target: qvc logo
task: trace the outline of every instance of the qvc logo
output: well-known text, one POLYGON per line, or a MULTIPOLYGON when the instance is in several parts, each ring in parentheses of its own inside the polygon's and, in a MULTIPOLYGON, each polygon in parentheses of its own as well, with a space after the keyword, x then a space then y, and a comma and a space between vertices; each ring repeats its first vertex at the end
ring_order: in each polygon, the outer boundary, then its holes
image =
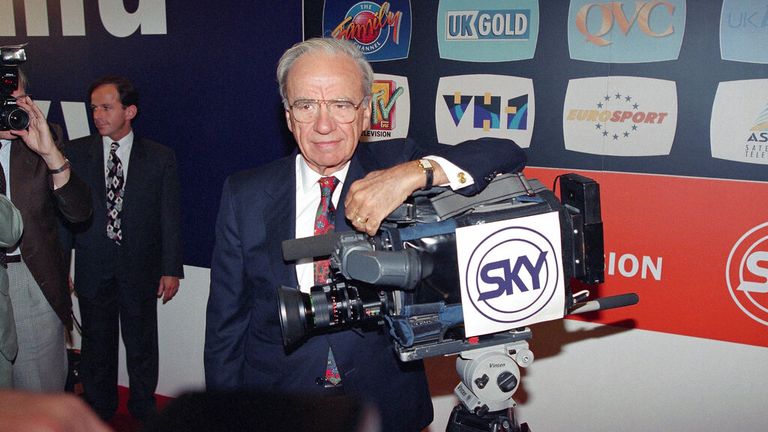
POLYGON ((492 233, 479 243, 470 256, 465 276, 467 281, 467 297, 478 312, 490 320, 500 323, 513 323, 528 319, 546 307, 551 300, 562 277, 558 251, 549 239, 538 230, 520 226, 512 226, 492 233))
POLYGON ((760 323, 768 326, 768 221, 752 229, 746 233, 736 242, 729 255, 726 268, 726 281, 731 296, 741 310, 751 318, 760 323))

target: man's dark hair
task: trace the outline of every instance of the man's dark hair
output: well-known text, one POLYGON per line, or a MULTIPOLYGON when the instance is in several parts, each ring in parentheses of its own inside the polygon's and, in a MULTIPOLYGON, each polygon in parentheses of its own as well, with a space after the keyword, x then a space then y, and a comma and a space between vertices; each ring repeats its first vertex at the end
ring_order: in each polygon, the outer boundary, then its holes
POLYGON ((121 76, 114 75, 110 75, 101 78, 91 84, 88 90, 88 102, 92 94, 95 89, 103 85, 113 84, 116 88, 120 99, 121 104, 125 107, 132 105, 138 106, 139 98, 139 94, 137 89, 129 79, 121 76))

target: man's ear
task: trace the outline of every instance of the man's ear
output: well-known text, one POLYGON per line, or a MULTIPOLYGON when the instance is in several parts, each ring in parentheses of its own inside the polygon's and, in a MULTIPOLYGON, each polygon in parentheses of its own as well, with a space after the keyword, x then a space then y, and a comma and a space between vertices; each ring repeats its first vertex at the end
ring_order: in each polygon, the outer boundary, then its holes
POLYGON ((130 105, 125 109, 126 113, 126 117, 130 120, 132 120, 137 116, 138 112, 138 109, 136 105, 130 105))
POLYGON ((285 109, 287 110, 284 110, 286 120, 289 131, 293 132, 293 127, 289 110, 285 109))

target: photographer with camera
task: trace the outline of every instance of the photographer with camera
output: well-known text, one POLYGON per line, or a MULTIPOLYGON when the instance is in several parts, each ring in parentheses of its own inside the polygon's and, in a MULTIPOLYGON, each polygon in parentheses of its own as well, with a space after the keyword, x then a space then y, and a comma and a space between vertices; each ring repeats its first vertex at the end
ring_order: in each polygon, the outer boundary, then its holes
POLYGON ((279 61, 277 73, 287 124, 299 147, 294 154, 261 167, 233 175, 225 183, 216 228, 216 242, 211 265, 211 290, 208 304, 204 358, 207 390, 250 390, 267 394, 344 395, 372 402, 378 407, 384 431, 419 431, 432 421, 432 405, 421 361, 399 363, 386 334, 379 328, 341 331, 312 338, 294 350, 284 351, 277 302, 277 291, 280 286, 299 287, 303 291, 328 281, 328 261, 289 263, 282 260, 281 245, 283 240, 351 229, 375 235, 383 219, 416 190, 444 184, 465 195, 478 193, 499 173, 521 170, 526 159, 522 149, 509 140, 484 139, 452 146, 417 144, 409 139, 372 143, 359 143, 360 134, 370 126, 373 71, 361 53, 351 42, 333 39, 309 39, 290 48, 279 61))
POLYGON ((0 258, 7 267, 11 300, 18 339, 18 353, 13 365, 13 388, 36 391, 63 392, 67 375, 65 328, 71 329, 71 298, 67 283, 67 268, 58 231, 58 213, 68 220, 74 222, 86 220, 92 211, 89 187, 74 173, 64 155, 57 145, 42 112, 26 93, 27 81, 17 65, 25 60, 22 47, 2 47, 2 95, 4 111, 0 119, 0 192, 6 195, 21 212, 25 230, 20 243, 0 251, 0 258))

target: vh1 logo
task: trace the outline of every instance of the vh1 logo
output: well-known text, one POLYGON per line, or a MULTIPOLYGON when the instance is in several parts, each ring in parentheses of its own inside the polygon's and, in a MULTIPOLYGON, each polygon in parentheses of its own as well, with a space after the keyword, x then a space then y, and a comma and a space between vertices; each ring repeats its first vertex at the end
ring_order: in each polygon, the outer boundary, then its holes
POLYGON ((470 106, 474 102, 474 112, 472 124, 473 128, 487 131, 491 129, 499 129, 504 119, 504 129, 527 130, 527 124, 528 94, 505 100, 502 105, 502 97, 486 93, 482 95, 462 95, 459 91, 451 95, 443 95, 444 100, 451 115, 455 126, 459 125, 470 106))

